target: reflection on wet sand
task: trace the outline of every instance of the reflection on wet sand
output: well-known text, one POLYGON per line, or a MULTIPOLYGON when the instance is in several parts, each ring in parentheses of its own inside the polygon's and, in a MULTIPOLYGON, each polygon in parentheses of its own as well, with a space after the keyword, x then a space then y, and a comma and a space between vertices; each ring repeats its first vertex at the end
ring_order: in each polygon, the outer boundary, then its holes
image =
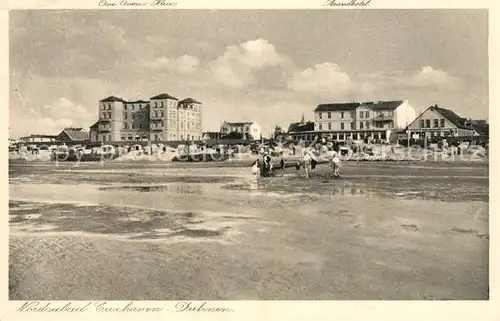
POLYGON ((198 185, 180 184, 170 184, 168 185, 130 185, 124 186, 102 187, 98 189, 101 191, 116 191, 123 190, 134 191, 143 193, 154 192, 169 191, 182 194, 195 194, 201 193, 207 189, 202 186, 198 185))

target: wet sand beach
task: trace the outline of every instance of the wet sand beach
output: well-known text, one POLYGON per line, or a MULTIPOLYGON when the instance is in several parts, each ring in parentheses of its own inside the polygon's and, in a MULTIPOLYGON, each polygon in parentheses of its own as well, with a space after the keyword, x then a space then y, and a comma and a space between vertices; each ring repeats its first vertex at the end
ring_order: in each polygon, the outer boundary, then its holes
POLYGON ((202 300, 231 299, 322 299, 331 300, 354 299, 488 299, 488 200, 488 163, 458 163, 444 164, 422 163, 345 163, 341 170, 342 179, 329 179, 330 168, 326 164, 318 166, 318 175, 306 181, 292 168, 286 170, 284 177, 253 179, 248 166, 191 163, 187 164, 110 163, 61 164, 57 167, 49 163, 11 162, 9 167, 10 225, 9 296, 11 300, 163 300, 196 299, 202 300))

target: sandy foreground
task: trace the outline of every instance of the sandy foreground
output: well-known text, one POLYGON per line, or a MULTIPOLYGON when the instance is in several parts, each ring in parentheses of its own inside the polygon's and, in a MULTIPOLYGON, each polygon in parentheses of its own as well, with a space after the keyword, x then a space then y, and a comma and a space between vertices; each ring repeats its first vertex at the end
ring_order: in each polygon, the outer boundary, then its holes
POLYGON ((266 299, 488 299, 488 165, 402 165, 346 164, 342 169, 343 180, 334 180, 327 178, 328 166, 321 167, 318 176, 307 181, 291 169, 282 177, 254 181, 247 168, 204 168, 199 165, 184 168, 167 166, 150 167, 145 165, 97 167, 91 164, 75 168, 67 165, 58 167, 10 164, 10 232, 9 295, 11 300, 93 300, 266 299))

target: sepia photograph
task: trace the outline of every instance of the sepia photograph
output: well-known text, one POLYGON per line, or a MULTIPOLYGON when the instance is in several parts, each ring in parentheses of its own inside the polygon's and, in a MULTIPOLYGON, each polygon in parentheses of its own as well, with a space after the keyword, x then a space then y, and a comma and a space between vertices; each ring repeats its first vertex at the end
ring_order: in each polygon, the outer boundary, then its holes
MULTIPOLYGON (((490 300, 489 252, 489 13, 487 9, 375 9, 229 10, 209 9, 147 10, 132 8, 105 11, 106 1, 98 3, 101 9, 10 10, 9 17, 8 200, 8 300, 394 300, 490 300)), ((186 302, 176 309, 194 309, 186 302)), ((42 302, 24 308, 42 308, 42 302)))

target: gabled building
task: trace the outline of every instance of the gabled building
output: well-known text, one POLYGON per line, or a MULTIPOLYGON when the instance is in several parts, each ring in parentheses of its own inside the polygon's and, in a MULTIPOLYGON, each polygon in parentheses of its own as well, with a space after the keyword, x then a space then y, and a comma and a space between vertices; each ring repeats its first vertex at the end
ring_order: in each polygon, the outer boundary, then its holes
POLYGON ((315 126, 314 131, 323 136, 329 135, 333 140, 362 139, 373 139, 388 140, 392 131, 404 128, 415 118, 416 114, 415 109, 406 101, 400 100, 396 101, 362 102, 344 103, 321 104, 314 110, 315 118, 315 126))
POLYGON ((56 136, 56 140, 59 142, 64 143, 77 143, 82 144, 89 140, 89 132, 83 128, 75 128, 71 127, 69 128, 64 128, 59 135, 56 136))
POLYGON ((229 135, 231 133, 237 133, 242 134, 243 139, 248 139, 252 140, 260 139, 262 134, 260 126, 255 122, 230 122, 224 121, 221 126, 220 129, 221 134, 225 135, 229 135))
POLYGON ((474 125, 472 121, 465 118, 461 117, 451 110, 439 107, 437 104, 428 108, 423 112, 412 122, 408 125, 406 129, 409 133, 411 138, 418 139, 434 137, 461 136, 477 136, 482 134, 478 128, 474 125))

